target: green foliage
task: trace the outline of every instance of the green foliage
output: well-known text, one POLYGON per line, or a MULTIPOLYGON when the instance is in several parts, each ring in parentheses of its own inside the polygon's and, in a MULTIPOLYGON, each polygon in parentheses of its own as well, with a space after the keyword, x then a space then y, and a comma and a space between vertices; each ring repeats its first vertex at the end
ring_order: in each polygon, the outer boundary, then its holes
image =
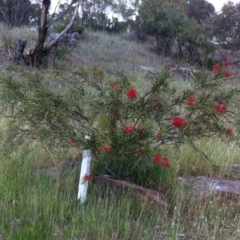
POLYGON ((36 3, 32 4, 31 1, 27 0, 22 0, 21 3, 19 1, 13 0, 0 0, 0 12, 1 10, 0 18, 0 22, 2 21, 10 27, 21 26, 29 24, 32 21, 38 17, 39 7, 40 9, 40 4, 36 3))
POLYGON ((182 20, 184 17, 179 11, 178 7, 164 1, 143 1, 140 7, 139 11, 139 15, 143 22, 143 29, 150 35, 155 37, 157 46, 157 50, 158 54, 162 54, 166 56, 170 54, 176 38, 179 31, 179 29, 182 25, 182 20))
POLYGON ((235 3, 231 2, 228 2, 228 3, 224 5, 220 13, 214 17, 213 22, 213 33, 215 37, 215 41, 222 47, 226 49, 230 49, 235 50, 239 48, 240 44, 240 30, 239 25, 240 17, 239 12, 240 14, 240 3, 233 4, 235 3))
POLYGON ((71 32, 78 32, 76 33, 81 34, 84 32, 84 28, 85 27, 81 26, 77 25, 79 26, 73 25, 71 30, 73 31, 71 32))
POLYGON ((132 153, 126 154, 120 157, 113 156, 116 152, 112 154, 105 154, 103 153, 96 156, 99 161, 94 162, 92 171, 94 175, 108 174, 111 176, 116 176, 115 178, 119 179, 123 179, 132 182, 136 183, 144 187, 158 189, 159 183, 164 184, 169 180, 170 176, 170 171, 166 168, 156 164, 151 164, 152 160, 147 157, 141 157, 137 154, 134 148, 132 153), (122 169, 120 169, 120 164, 122 169), (121 164, 118 162, 121 161, 121 164))
POLYGON ((156 40, 157 50, 158 54, 168 56, 172 53, 175 45, 178 44, 178 52, 177 54, 180 59, 187 59, 193 61, 199 58, 200 55, 208 54, 209 52, 213 51, 213 45, 206 34, 203 26, 198 24, 194 21, 189 19, 186 14, 181 11, 181 5, 174 4, 170 2, 162 1, 144 1, 143 2, 139 10, 139 15, 142 21, 142 31, 146 32, 148 35, 153 36, 156 40))
POLYGON ((82 10, 82 25, 85 27, 91 28, 95 30, 105 30, 106 27, 110 20, 107 13, 110 10, 114 11, 112 10, 116 7, 114 1, 106 0, 96 0, 92 1, 85 1, 81 4, 82 10))
POLYGON ((211 58, 204 58, 200 59, 197 59, 197 63, 203 68, 207 69, 211 71, 212 70, 214 65, 220 63, 216 61, 215 61, 211 58))
POLYGON ((214 45, 206 35, 206 34, 202 27, 198 24, 192 21, 186 20, 184 24, 182 26, 178 34, 177 40, 178 44, 178 52, 180 59, 186 59, 186 60, 195 62, 203 56, 206 56, 214 50, 214 45))
POLYGON ((193 19, 197 21, 197 23, 201 24, 203 22, 207 21, 214 15, 215 11, 215 9, 213 5, 207 1, 205 0, 188 0, 187 3, 187 7, 186 11, 188 18, 193 19))
POLYGON ((68 106, 64 99, 56 95, 53 91, 49 89, 49 83, 42 80, 42 76, 35 74, 26 74, 22 73, 23 82, 14 79, 10 76, 7 76, 4 80, 6 84, 5 86, 7 91, 1 96, 2 100, 7 102, 9 105, 9 99, 13 98, 9 107, 14 117, 10 120, 10 126, 13 136, 16 136, 20 144, 24 138, 31 139, 37 139, 44 142, 50 146, 56 144, 62 146, 65 141, 66 143, 66 138, 69 139, 69 135, 70 127, 69 123, 68 106))
POLYGON ((61 60, 65 59, 66 55, 66 49, 64 48, 59 48, 57 47, 56 49, 52 50, 54 55, 57 57, 55 58, 61 60))
POLYGON ((12 110, 12 120, 9 127, 13 135, 21 140, 25 137, 38 140, 48 145, 64 146, 70 144, 81 149, 88 148, 92 149, 96 161, 95 170, 97 174, 108 174, 117 179, 127 179, 145 186, 157 186, 161 182, 166 181, 172 161, 168 159, 168 153, 172 147, 177 147, 184 143, 199 151, 194 144, 194 140, 215 136, 228 135, 234 139, 226 129, 233 127, 230 123, 233 119, 231 104, 239 90, 230 90, 226 91, 223 87, 225 80, 223 73, 220 69, 214 74, 202 73, 196 78, 194 88, 184 92, 178 91, 170 85, 169 75, 165 73, 157 75, 151 85, 146 89, 142 89, 138 86, 133 86, 134 77, 121 76, 115 82, 109 83, 106 79, 104 71, 99 68, 83 68, 67 75, 62 72, 57 72, 52 81, 42 74, 23 73, 18 80, 8 76, 2 77, 2 90, 1 97, 6 106, 12 110), (91 136, 90 142, 83 139, 87 135, 91 136))

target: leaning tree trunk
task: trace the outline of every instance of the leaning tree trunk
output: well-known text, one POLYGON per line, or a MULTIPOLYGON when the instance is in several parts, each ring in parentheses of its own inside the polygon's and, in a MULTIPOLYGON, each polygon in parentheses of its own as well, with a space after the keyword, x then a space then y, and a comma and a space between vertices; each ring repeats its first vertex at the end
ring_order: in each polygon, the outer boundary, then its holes
POLYGON ((15 50, 12 54, 12 56, 13 60, 21 64, 22 65, 28 65, 36 67, 40 66, 43 62, 42 61, 44 56, 45 56, 50 53, 51 48, 57 44, 65 33, 69 32, 68 31, 72 26, 77 15, 79 6, 81 0, 72 0, 72 1, 68 7, 65 12, 64 12, 59 16, 54 19, 49 23, 47 21, 47 17, 49 9, 51 2, 50 0, 43 0, 38 29, 38 37, 37 42, 34 48, 30 49, 28 53, 24 55, 24 49, 26 45, 26 40, 18 40, 18 44, 16 49, 15 50), (62 32, 53 40, 47 44, 45 46, 44 44, 46 40, 49 27, 55 22, 62 18, 68 11, 72 6, 75 3, 77 3, 75 7, 74 6, 74 11, 71 19, 68 24, 62 32), (24 42, 24 46, 19 47, 19 43, 21 43, 24 42))

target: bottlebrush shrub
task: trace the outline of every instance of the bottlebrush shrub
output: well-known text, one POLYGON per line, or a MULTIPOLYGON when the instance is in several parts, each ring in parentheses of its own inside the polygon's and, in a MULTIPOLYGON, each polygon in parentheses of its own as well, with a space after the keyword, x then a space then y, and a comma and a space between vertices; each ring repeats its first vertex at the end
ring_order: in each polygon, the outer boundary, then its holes
POLYGON ((84 68, 70 73, 57 73, 51 77, 52 81, 47 78, 43 69, 41 73, 23 73, 16 80, 9 76, 1 77, 2 86, 1 91, 1 100, 12 112, 12 120, 9 126, 9 131, 17 133, 16 138, 25 137, 39 140, 49 147, 55 144, 59 147, 66 146, 82 149, 90 147, 94 156, 94 162, 93 166, 95 174, 107 174, 116 179, 128 180, 146 186, 157 186, 159 182, 167 180, 169 171, 173 165, 177 163, 178 159, 169 159, 168 154, 172 147, 182 144, 189 144, 195 149, 194 141, 199 138, 205 138, 213 136, 217 136, 229 139, 234 138, 237 132, 232 130, 230 135, 226 129, 238 128, 233 123, 238 111, 233 112, 232 103, 238 93, 237 89, 223 88, 226 78, 215 69, 211 74, 204 73, 194 80, 194 84, 191 89, 183 91, 176 90, 169 85, 171 81, 167 72, 157 75, 150 86, 144 89, 136 82, 134 86, 128 77, 122 75, 116 80, 109 82, 106 78, 103 70, 96 68, 84 68), (90 140, 84 140, 86 135, 92 136, 90 140))

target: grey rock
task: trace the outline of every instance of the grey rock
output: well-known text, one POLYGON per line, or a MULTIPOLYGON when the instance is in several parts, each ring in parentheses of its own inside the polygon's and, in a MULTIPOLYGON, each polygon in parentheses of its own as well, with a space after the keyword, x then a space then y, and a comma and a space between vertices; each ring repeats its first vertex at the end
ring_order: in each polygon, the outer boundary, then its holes
POLYGON ((209 197, 214 196, 220 200, 221 202, 225 202, 229 203, 233 202, 236 203, 240 203, 240 180, 234 180, 222 179, 206 177, 198 177, 196 178, 192 178, 188 179, 184 178, 179 178, 179 183, 185 190, 186 194, 188 194, 192 197, 198 198, 200 199, 209 197))
POLYGON ((159 70, 155 68, 151 67, 150 67, 139 65, 138 68, 139 69, 143 70, 147 72, 150 72, 154 74, 159 73, 159 70))

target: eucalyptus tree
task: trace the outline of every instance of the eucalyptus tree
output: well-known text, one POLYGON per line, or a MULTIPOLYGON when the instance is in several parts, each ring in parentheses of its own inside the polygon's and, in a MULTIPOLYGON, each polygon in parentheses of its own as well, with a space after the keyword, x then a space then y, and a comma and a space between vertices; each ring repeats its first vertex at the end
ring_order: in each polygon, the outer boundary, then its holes
POLYGON ((63 12, 52 19, 49 19, 49 11, 51 0, 42 0, 42 4, 41 6, 38 24, 38 35, 37 40, 35 46, 29 50, 27 54, 24 54, 24 50, 27 44, 26 40, 22 39, 18 40, 18 43, 16 49, 12 54, 12 58, 16 61, 23 65, 29 65, 37 67, 42 65, 44 56, 48 55, 54 45, 55 46, 61 39, 69 30, 72 26, 78 14, 78 10, 81 2, 81 0, 72 0, 68 7, 63 12), (68 13, 71 8, 71 16, 68 22, 63 30, 52 40, 46 43, 46 40, 49 29, 54 23, 60 20, 68 13))
POLYGON ((197 21, 197 23, 201 24, 202 22, 207 21, 212 17, 213 17, 215 13, 215 9, 213 5, 207 1, 205 0, 187 0, 186 11, 188 18, 193 19, 197 21))
POLYGON ((28 24, 34 19, 38 16, 39 5, 38 3, 34 3, 32 4, 30 0, 0 0, 0 21, 2 21, 10 27, 17 27, 28 24))
POLYGON ((229 2, 223 6, 219 14, 216 15, 213 20, 213 33, 215 37, 215 40, 222 48, 234 50, 239 49, 240 45, 240 2, 235 4, 233 2, 229 2))
POLYGON ((179 31, 183 23, 184 15, 180 10, 180 6, 175 4, 170 1, 160 0, 161 1, 153 0, 143 0, 141 5, 139 9, 139 16, 143 22, 143 31, 146 31, 147 34, 154 37, 156 41, 156 45, 158 54, 167 56, 171 54, 172 49, 177 37, 179 31))

